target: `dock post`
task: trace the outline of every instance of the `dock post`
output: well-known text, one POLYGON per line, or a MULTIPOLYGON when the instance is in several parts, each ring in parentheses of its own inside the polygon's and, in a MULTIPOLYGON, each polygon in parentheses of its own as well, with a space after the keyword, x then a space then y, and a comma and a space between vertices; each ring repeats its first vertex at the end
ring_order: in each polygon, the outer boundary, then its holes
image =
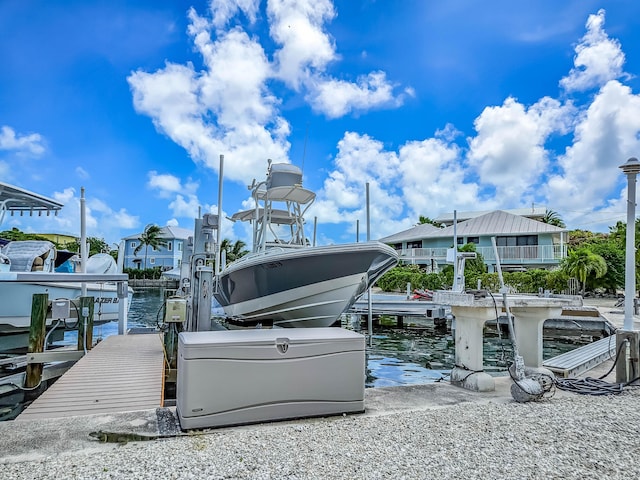
MULTIPOLYGON (((621 383, 627 383, 637 379, 640 375, 640 364, 639 360, 640 354, 640 331, 636 330, 628 331, 620 329, 616 333, 616 352, 620 352, 620 358, 616 366, 616 382, 621 383)), ((636 385, 639 383, 635 382, 632 384, 636 385)))
POLYGON ((469 390, 486 392, 495 390, 495 380, 489 374, 484 371, 483 358, 483 330, 485 322, 495 318, 494 307, 479 307, 451 305, 452 313, 456 320, 455 341, 455 366, 450 373, 451 383, 469 390))
POLYGON ((518 351, 523 359, 525 366, 536 370, 541 373, 552 376, 551 372, 543 368, 543 325, 546 320, 550 318, 558 318, 562 312, 562 308, 557 306, 541 307, 543 306, 519 306, 517 305, 510 308, 514 318, 514 328, 517 334, 516 339, 518 351))
POLYGON ((94 297, 80 297, 80 317, 78 321, 78 328, 77 349, 86 351, 92 349, 93 339, 93 326, 94 304, 94 297))
POLYGON ((117 282, 117 296, 119 301, 118 308, 118 335, 124 335, 127 333, 128 315, 128 281, 117 282))
MULTIPOLYGON (((48 305, 48 294, 33 294, 32 299, 31 320, 30 327, 28 353, 39 353, 43 351, 46 332, 46 316, 48 305)), ((28 363, 26 369, 24 388, 33 388, 39 385, 42 375, 43 367, 43 363, 28 363)))

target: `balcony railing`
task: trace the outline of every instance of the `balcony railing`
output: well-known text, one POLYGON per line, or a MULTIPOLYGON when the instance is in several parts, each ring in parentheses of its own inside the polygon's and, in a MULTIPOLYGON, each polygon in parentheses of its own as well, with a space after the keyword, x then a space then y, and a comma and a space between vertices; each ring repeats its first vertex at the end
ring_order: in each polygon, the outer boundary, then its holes
MULTIPOLYGON (((507 246, 497 247, 499 257, 501 262, 506 263, 518 263, 522 264, 543 263, 559 263, 562 259, 566 257, 567 249, 566 245, 540 245, 536 246, 507 246)), ((400 251, 400 259, 405 263, 424 263, 431 260, 435 260, 439 263, 445 263, 447 248, 412 248, 400 251)), ((495 263, 495 256, 493 247, 476 247, 477 252, 482 255, 486 263, 495 263)))

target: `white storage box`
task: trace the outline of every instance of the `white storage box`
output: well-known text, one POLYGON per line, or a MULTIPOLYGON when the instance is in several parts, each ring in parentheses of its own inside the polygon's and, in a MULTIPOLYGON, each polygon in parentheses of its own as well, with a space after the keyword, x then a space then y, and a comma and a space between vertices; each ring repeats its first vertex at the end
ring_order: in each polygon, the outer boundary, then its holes
POLYGON ((314 416, 319 416, 364 411, 365 357, 365 340, 363 335, 340 328, 300 328, 296 329, 265 329, 197 332, 183 332, 179 334, 176 404, 179 419, 182 429, 203 428, 314 416))

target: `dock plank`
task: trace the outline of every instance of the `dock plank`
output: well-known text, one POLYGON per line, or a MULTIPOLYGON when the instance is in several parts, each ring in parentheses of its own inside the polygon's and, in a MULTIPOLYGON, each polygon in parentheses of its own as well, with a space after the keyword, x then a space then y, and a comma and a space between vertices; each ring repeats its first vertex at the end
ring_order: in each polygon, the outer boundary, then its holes
POLYGON ((25 420, 95 414, 115 413, 156 408, 162 406, 164 367, 163 345, 159 335, 147 334, 143 335, 121 335, 108 337, 99 343, 19 415, 16 420, 25 420))

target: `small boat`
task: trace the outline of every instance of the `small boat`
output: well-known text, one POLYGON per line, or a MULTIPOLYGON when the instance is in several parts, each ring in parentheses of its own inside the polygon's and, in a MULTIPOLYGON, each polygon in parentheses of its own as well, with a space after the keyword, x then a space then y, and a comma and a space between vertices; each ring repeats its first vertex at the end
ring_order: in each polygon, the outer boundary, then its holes
POLYGON ((270 164, 266 180, 250 186, 256 208, 238 212, 231 217, 235 221, 250 221, 253 226, 253 252, 227 265, 217 276, 213 294, 230 320, 250 324, 265 322, 284 327, 329 327, 385 272, 397 264, 399 254, 392 248, 378 241, 313 247, 304 233, 304 214, 315 199, 315 193, 302 187, 302 171, 292 164, 270 164))

